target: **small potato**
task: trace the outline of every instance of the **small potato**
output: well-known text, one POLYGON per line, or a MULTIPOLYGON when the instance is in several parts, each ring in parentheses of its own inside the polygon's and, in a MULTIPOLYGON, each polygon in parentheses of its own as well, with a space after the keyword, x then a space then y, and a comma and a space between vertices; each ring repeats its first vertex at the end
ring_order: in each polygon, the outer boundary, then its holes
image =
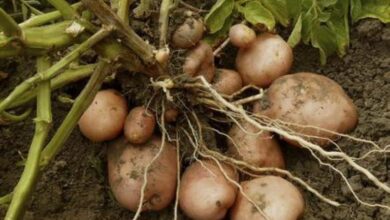
POLYGON ((183 66, 183 72, 187 74, 192 77, 198 76, 199 75, 203 75, 207 81, 211 82, 215 74, 214 56, 213 53, 212 48, 207 43, 201 42, 195 47, 195 48, 191 50, 186 58, 185 62, 183 66))
MULTIPOLYGON (((266 97, 268 106, 261 106, 259 102, 255 106, 253 112, 267 116, 272 119, 277 119, 285 122, 290 123, 289 127, 300 134, 311 136, 317 136, 321 138, 306 138, 315 143, 325 147, 329 142, 327 139, 335 140, 338 136, 320 129, 325 129, 332 132, 345 133, 353 129, 356 125, 358 121, 358 115, 357 110, 352 101, 338 84, 332 80, 322 75, 305 72, 279 77, 269 88, 266 97)), ((297 143, 290 140, 285 140, 294 145, 301 146, 297 143)))
POLYGON ((223 69, 219 69, 216 71, 216 75, 212 83, 215 90, 221 94, 227 95, 231 95, 236 92, 240 90, 242 87, 242 81, 241 77, 238 72, 234 71, 235 70, 223 69))
POLYGON ((259 134, 259 129, 257 129, 252 125, 246 122, 241 124, 242 126, 248 134, 244 132, 241 128, 236 125, 234 125, 228 133, 231 138, 228 141, 228 152, 234 157, 242 160, 252 165, 259 167, 269 167, 284 168, 285 166, 283 155, 280 147, 278 143, 270 133, 265 131, 259 134))
MULTIPOLYGON (((116 141, 108 148, 108 176, 110 186, 115 198, 120 205, 132 211, 136 211, 138 207, 140 200, 142 186, 144 182, 144 175, 146 168, 159 151, 162 143, 160 137, 154 137, 144 145, 134 145, 129 143, 123 138, 116 141)), ((177 155, 175 147, 169 143, 165 143, 163 151, 150 167, 147 176, 147 182, 144 197, 142 211, 157 211, 166 208, 171 202, 175 195, 177 171, 177 155)))
MULTIPOLYGON (((237 188, 225 178, 218 165, 214 161, 204 160, 202 163, 198 162, 192 163, 185 171, 181 180, 179 203, 182 210, 189 218, 196 220, 216 220, 224 218, 229 208, 233 205, 237 192, 237 188)), ((233 180, 238 181, 238 173, 231 167, 225 164, 221 164, 225 173, 233 180)))
POLYGON ((124 134, 127 140, 131 143, 136 144, 140 144, 144 143, 149 140, 149 139, 153 134, 156 124, 156 120, 154 114, 143 106, 139 106, 132 109, 128 115, 125 122, 124 129, 124 134))
POLYGON ((203 22, 197 19, 193 18, 187 18, 184 23, 177 28, 174 32, 172 36, 172 43, 174 47, 184 49, 189 48, 194 46, 202 39, 205 27, 204 28, 203 22))
POLYGON ((255 39, 256 38, 256 34, 255 31, 244 24, 236 24, 231 27, 229 33, 230 42, 235 46, 241 48, 249 46, 255 39))
MULTIPOLYGON (((244 193, 256 203, 270 220, 298 220, 303 213, 305 205, 304 200, 299 190, 292 184, 283 178, 275 176, 264 176, 248 181, 242 182, 241 184, 244 193)), ((240 193, 239 193, 231 212, 231 220, 261 220, 266 219, 262 214, 258 212, 255 206, 240 193)))
POLYGON ((240 48, 236 58, 236 67, 239 73, 241 74, 244 84, 251 84, 262 87, 267 87, 277 78, 288 73, 292 65, 293 59, 293 53, 291 47, 278 35, 267 33, 263 33, 256 38, 251 44, 244 48, 240 48))
POLYGON ((179 114, 179 112, 176 108, 172 107, 172 108, 167 109, 165 112, 164 116, 165 120, 167 123, 171 123, 176 121, 179 114))
POLYGON ((103 90, 98 92, 90 106, 87 109, 80 118, 78 123, 80 130, 84 136, 93 141, 98 142, 109 140, 111 140, 119 136, 122 131, 128 110, 127 103, 125 99, 118 91, 111 89, 107 90, 103 90))

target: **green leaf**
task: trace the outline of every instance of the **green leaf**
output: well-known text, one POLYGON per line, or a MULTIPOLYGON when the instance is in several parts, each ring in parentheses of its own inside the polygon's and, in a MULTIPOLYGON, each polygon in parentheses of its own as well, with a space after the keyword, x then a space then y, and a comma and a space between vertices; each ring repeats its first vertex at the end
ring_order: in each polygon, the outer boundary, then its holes
POLYGON ((313 46, 314 47, 318 49, 319 49, 320 55, 320 61, 323 66, 326 62, 327 57, 337 51, 337 45, 335 37, 334 39, 334 34, 330 28, 324 25, 318 25, 313 27, 313 29, 311 33, 311 42, 313 46))
POLYGON ((312 7, 302 15, 302 29, 301 33, 302 37, 302 41, 306 44, 308 44, 310 40, 311 36, 311 32, 313 28, 314 25, 319 25, 318 16, 316 13, 315 9, 316 8, 312 7))
POLYGON ((290 35, 287 42, 293 49, 301 40, 302 22, 302 17, 301 14, 298 18, 297 22, 296 22, 291 34, 290 35))
POLYGON ((218 31, 205 37, 204 40, 205 41, 212 46, 216 45, 217 43, 222 41, 226 38, 233 23, 233 16, 228 16, 230 17, 226 18, 225 22, 222 28, 218 31))
POLYGON ((389 23, 390 21, 390 0, 351 0, 351 13, 352 21, 355 22, 361 19, 366 18, 375 18, 380 20, 385 23, 389 23))
POLYGON ((302 0, 286 0, 286 7, 288 8, 289 18, 293 19, 295 21, 292 23, 296 23, 298 17, 302 16, 301 13, 302 9, 301 4, 302 4, 302 0))
POLYGON ((273 15, 278 22, 285 27, 289 25, 289 14, 286 0, 261 0, 261 2, 273 15))
POLYGON ((215 33, 221 29, 222 29, 224 25, 227 18, 232 14, 234 7, 234 0, 218 0, 213 6, 208 13, 205 18, 205 22, 211 34, 215 33))
POLYGON ((338 1, 333 11, 330 19, 327 23, 327 24, 334 34, 336 38, 337 45, 338 51, 339 56, 342 56, 346 54, 346 49, 348 48, 350 39, 349 36, 348 12, 349 8, 349 1, 338 1))
POLYGON ((238 7, 238 11, 244 15, 245 19, 249 22, 254 25, 258 25, 261 24, 266 26, 268 30, 273 30, 275 26, 275 19, 271 12, 267 9, 259 2, 255 0, 247 3, 244 6, 238 7))

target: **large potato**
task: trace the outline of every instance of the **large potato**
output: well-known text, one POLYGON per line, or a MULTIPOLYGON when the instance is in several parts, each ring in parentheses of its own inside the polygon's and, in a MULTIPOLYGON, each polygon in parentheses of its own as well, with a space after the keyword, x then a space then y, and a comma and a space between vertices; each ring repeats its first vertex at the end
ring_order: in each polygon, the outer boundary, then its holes
POLYGON ((236 68, 241 75, 244 83, 265 87, 269 85, 277 78, 288 73, 292 65, 293 55, 291 47, 278 35, 267 33, 263 33, 256 38, 251 44, 244 48, 240 48, 236 58, 236 68))
MULTIPOLYGON (((254 201, 259 208, 261 208, 269 220, 297 220, 303 214, 304 208, 304 200, 300 192, 294 185, 280 177, 274 176, 264 176, 248 181, 242 182, 241 184, 243 191, 250 199, 254 201)), ((260 220, 267 219, 260 213, 259 213, 252 203, 244 197, 242 193, 239 193, 231 212, 231 220, 260 220)))
MULTIPOLYGON (((183 175, 181 180, 179 202, 181 208, 186 215, 192 219, 197 220, 214 220, 223 219, 226 214, 228 209, 233 205, 236 196, 237 190, 236 186, 229 182, 225 177, 218 166, 214 161, 202 161, 203 165, 197 161, 187 168, 183 175)), ((232 167, 222 164, 222 168, 230 178, 236 181, 238 180, 238 174, 232 167)))
POLYGON ((268 132, 264 131, 260 133, 258 129, 246 122, 241 124, 243 128, 247 133, 246 133, 236 125, 233 126, 228 133, 231 138, 232 139, 228 139, 228 152, 233 155, 234 158, 240 159, 252 165, 259 167, 271 167, 284 168, 285 166, 284 160, 282 152, 278 143, 272 135, 268 132))
MULTIPOLYGON (((138 207, 140 200, 141 189, 144 182, 144 175, 146 167, 158 152, 161 146, 161 138, 153 137, 150 141, 142 145, 134 145, 127 142, 122 138, 113 143, 108 149, 108 171, 109 183, 115 198, 120 205, 132 211, 136 211, 138 207)), ((166 143, 163 152, 151 166, 147 175, 147 182, 142 210, 161 210, 168 206, 173 199, 175 194, 177 173, 177 155, 175 147, 171 143, 166 143)))
POLYGON ((79 120, 78 124, 81 132, 85 136, 90 140, 98 142, 102 141, 111 140, 119 136, 122 131, 128 110, 126 99, 117 91, 112 89, 107 90, 103 90, 98 92, 95 97, 90 106, 88 107, 79 120))
MULTIPOLYGON (((338 84, 332 80, 324 76, 312 73, 303 72, 284 76, 276 80, 269 88, 266 97, 268 106, 263 106, 258 102, 254 107, 254 112, 262 114, 274 119, 278 119, 288 123, 298 124, 303 126, 289 126, 295 131, 304 135, 317 136, 334 140, 337 136, 328 132, 324 132, 319 129, 311 127, 301 127, 304 126, 314 126, 320 128, 329 130, 334 132, 345 133, 354 128, 358 120, 358 115, 357 110, 352 101, 338 84)), ((324 147, 330 141, 323 139, 316 139, 312 138, 312 141, 324 147)), ((292 141, 286 140, 295 145, 299 147, 299 144, 292 141)))

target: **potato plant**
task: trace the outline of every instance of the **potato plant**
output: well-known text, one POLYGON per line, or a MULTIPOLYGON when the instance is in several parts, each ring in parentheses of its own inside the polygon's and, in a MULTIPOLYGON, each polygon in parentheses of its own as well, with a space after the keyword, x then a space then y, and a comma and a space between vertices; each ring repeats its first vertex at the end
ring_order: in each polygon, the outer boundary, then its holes
POLYGON ((390 209, 390 204, 373 203, 366 197, 356 194, 342 171, 336 166, 336 162, 344 162, 358 175, 364 176, 368 183, 389 195, 390 186, 357 161, 367 159, 346 154, 335 140, 342 138, 366 144, 368 150, 365 155, 376 153, 386 156, 390 151, 370 140, 359 139, 348 135, 358 122, 357 108, 340 85, 319 73, 293 72, 293 49, 301 41, 318 49, 321 63, 326 64, 326 57, 336 53, 343 56, 349 43, 349 18, 353 21, 369 17, 389 22, 389 7, 383 9, 384 0, 379 0, 374 4, 359 0, 343 1, 302 1, 217 0, 207 12, 182 1, 140 1, 118 0, 108 2, 101 0, 82 0, 72 5, 64 0, 48 0, 52 11, 43 13, 29 4, 21 19, 14 19, 7 10, 0 8, 0 58, 12 59, 22 55, 36 60, 36 74, 25 79, 0 101, 0 123, 9 124, 26 119, 31 112, 26 106, 36 100, 35 132, 24 166, 24 170, 13 192, 0 198, 0 204, 8 204, 5 220, 22 219, 42 171, 53 161, 73 131, 80 131, 87 141, 100 142, 111 141, 107 147, 107 177, 113 197, 120 206, 134 213, 133 220, 148 211, 160 211, 173 205, 173 219, 178 219, 179 211, 191 219, 298 219, 304 211, 305 203, 300 191, 306 190, 324 202, 336 207, 342 204, 315 188, 309 176, 296 176, 285 162, 284 150, 293 144, 308 152, 322 165, 326 165, 345 182, 356 201, 363 206, 390 209), (71 102, 70 110, 61 124, 54 133, 50 132, 52 119, 51 100, 55 90, 76 85, 82 91, 71 102), (236 65, 224 66, 225 52, 234 59, 236 65), (83 88, 74 81, 89 78, 83 88), (139 23, 131 21, 129 17, 136 19, 139 23), (289 37, 284 36, 290 30, 289 37))

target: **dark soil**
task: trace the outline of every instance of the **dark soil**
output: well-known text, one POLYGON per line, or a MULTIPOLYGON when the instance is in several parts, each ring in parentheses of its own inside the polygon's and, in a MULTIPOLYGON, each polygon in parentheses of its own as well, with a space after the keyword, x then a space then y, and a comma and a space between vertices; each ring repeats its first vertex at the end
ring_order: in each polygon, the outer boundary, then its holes
MULTIPOLYGON (((353 29, 350 49, 348 55, 341 59, 336 57, 331 58, 326 66, 320 68, 317 51, 309 47, 301 46, 295 50, 295 58, 294 71, 311 71, 321 73, 337 81, 353 99, 359 110, 359 124, 352 135, 378 142, 382 146, 390 144, 390 28, 375 21, 367 20, 360 23, 353 29)), ((119 207, 110 194, 106 179, 105 159, 106 143, 100 144, 94 144, 82 136, 77 128, 68 140, 64 149, 56 159, 42 175, 30 205, 25 219, 47 220, 62 219, 131 219, 132 213, 119 207)), ((365 207, 358 204, 353 198, 339 176, 326 167, 321 167, 306 151, 286 146, 284 150, 288 169, 305 180, 324 194, 343 203, 342 207, 336 208, 322 202, 308 192, 303 191, 306 202, 306 210, 303 219, 357 219, 361 220, 375 219, 382 220, 389 219, 390 212, 383 209, 365 207)), ((28 147, 33 134, 34 126, 31 118, 23 122, 10 126, 0 126, 0 195, 4 195, 12 190, 18 179, 23 167, 18 164, 27 153, 28 147)), ((343 162, 335 165, 343 171, 358 195, 373 202, 390 204, 390 196, 377 189, 363 177, 350 169, 343 162)), ((0 81, 0 90, 2 96, 6 95, 11 88, 33 71, 32 64, 22 60, 24 67, 16 68, 18 62, 1 62, 0 70, 11 73, 8 79, 0 81)), ((368 158, 360 163, 369 169, 383 181, 390 185, 390 163, 385 156, 376 155, 368 158)), ((344 150, 355 157, 361 155, 368 150, 366 146, 346 140, 340 140, 339 143, 344 150)), ((58 127, 70 107, 54 100, 54 128, 58 127)), ((171 208, 161 213, 151 213, 144 215, 144 219, 172 219, 171 208)), ((6 208, 2 207, 0 211, 0 217, 4 216, 6 208)))

